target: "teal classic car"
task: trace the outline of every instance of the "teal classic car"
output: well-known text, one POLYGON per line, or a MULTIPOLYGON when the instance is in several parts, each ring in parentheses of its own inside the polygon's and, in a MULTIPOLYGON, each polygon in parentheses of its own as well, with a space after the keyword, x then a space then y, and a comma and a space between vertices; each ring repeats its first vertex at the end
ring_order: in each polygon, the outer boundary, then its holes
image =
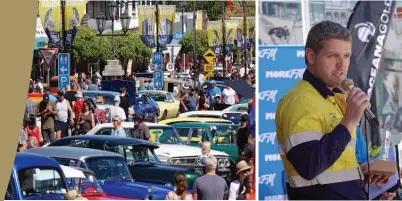
POLYGON ((211 149, 224 152, 228 154, 232 165, 236 162, 238 158, 238 150, 236 141, 236 132, 239 127, 238 125, 225 123, 199 122, 178 122, 169 125, 174 126, 184 143, 193 146, 197 146, 199 147, 202 142, 207 141, 211 142, 211 149))

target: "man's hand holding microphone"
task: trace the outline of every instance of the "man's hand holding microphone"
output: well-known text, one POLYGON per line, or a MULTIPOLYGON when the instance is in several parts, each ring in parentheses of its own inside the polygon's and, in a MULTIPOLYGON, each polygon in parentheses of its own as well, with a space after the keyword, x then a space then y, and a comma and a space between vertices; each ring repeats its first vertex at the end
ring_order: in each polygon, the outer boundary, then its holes
MULTIPOLYGON (((346 79, 342 84, 342 89, 347 93, 346 102, 346 109, 343 120, 342 119, 341 124, 347 128, 351 134, 357 126, 358 126, 360 122, 364 112, 370 108, 370 98, 359 88, 353 87, 353 81, 346 79)), ((372 184, 387 183, 390 177, 383 175, 374 175, 369 173, 368 163, 365 163, 360 166, 362 171, 365 176, 364 185, 372 184)))

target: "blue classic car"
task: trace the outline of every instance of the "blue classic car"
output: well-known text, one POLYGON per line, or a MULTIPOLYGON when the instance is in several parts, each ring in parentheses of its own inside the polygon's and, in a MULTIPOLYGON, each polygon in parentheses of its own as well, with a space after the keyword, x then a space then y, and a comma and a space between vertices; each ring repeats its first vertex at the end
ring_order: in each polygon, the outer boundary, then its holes
POLYGON ((137 182, 133 180, 122 155, 120 154, 104 151, 92 149, 73 147, 44 147, 40 148, 28 149, 27 152, 35 153, 47 156, 52 158, 59 162, 61 165, 77 167, 88 169, 96 173, 96 177, 100 182, 101 186, 106 194, 109 196, 133 199, 144 199, 163 200, 169 191, 174 189, 172 187, 168 188, 169 187, 162 188, 149 183, 141 182, 137 182))
POLYGON ((136 89, 133 81, 125 80, 105 80, 101 82, 102 90, 106 91, 119 92, 121 87, 125 87, 127 89, 127 93, 131 100, 135 112, 143 114, 145 118, 145 121, 151 122, 155 122, 156 124, 160 111, 158 104, 152 99, 152 98, 145 94, 138 94, 136 93, 136 89))
POLYGON ((48 157, 30 153, 16 153, 15 160, 12 169, 6 193, 4 199, 7 200, 64 200, 64 195, 68 192, 69 188, 62 170, 58 162, 48 157))
POLYGON ((183 172, 186 176, 189 188, 188 190, 190 191, 195 180, 201 175, 195 171, 181 167, 170 166, 166 164, 162 164, 154 150, 160 147, 155 143, 150 142, 129 137, 120 137, 100 135, 87 135, 85 136, 75 136, 62 138, 51 143, 48 147, 59 146, 66 146, 90 148, 115 152, 118 147, 122 147, 121 153, 124 157, 132 177, 137 181, 152 183, 155 185, 170 186, 174 186, 174 175, 178 172, 183 172), (145 155, 141 153, 148 153, 145 155))

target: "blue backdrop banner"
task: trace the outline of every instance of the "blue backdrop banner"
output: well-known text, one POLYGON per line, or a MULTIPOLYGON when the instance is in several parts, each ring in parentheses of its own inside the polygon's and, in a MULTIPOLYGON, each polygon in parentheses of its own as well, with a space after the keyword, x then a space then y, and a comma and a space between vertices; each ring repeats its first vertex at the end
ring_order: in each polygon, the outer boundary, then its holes
POLYGON ((276 136, 275 115, 276 109, 279 101, 302 77, 306 67, 304 56, 304 46, 259 46, 259 67, 258 71, 259 81, 259 94, 258 98, 259 110, 259 117, 258 115, 259 126, 259 200, 287 200, 286 187, 286 179, 282 162, 279 153, 276 136))

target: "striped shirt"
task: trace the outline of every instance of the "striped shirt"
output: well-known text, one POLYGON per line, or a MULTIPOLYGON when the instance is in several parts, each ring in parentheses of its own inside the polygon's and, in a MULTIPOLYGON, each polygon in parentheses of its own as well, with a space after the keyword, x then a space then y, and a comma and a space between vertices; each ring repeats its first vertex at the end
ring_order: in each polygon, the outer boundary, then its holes
POLYGON ((35 102, 31 101, 33 100, 27 99, 26 106, 25 110, 24 117, 29 117, 31 115, 35 115, 36 117, 36 106, 35 102))

